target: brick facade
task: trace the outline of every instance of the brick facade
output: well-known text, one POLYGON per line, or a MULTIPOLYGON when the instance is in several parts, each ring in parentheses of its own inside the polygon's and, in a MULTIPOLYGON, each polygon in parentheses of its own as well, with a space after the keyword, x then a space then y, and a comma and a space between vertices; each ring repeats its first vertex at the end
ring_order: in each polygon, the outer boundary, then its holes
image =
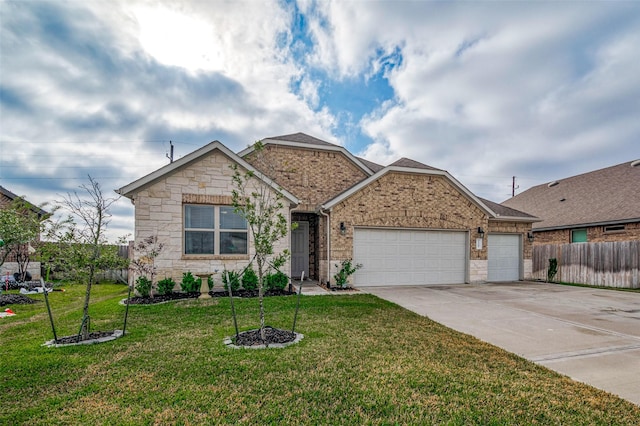
MULTIPOLYGON (((355 227, 407 228, 421 229, 466 231, 470 233, 469 257, 471 261, 487 262, 486 236, 482 249, 476 250, 475 242, 478 226, 487 229, 488 215, 442 176, 424 175, 394 172, 388 173, 335 206, 331 212, 331 265, 353 257, 353 240, 355 227), (339 228, 341 222, 345 223, 346 231, 342 236, 339 228)), ((321 253, 321 258, 326 269, 326 256, 321 253)), ((474 277, 474 281, 482 281, 482 277, 474 277)), ((320 275, 326 280, 326 271, 320 275)))
MULTIPOLYGON (((158 271, 158 278, 170 277, 180 284, 183 272, 202 273, 212 273, 216 270, 239 270, 245 267, 253 255, 250 231, 249 235, 249 255, 185 255, 183 245, 183 204, 194 204, 231 205, 231 191, 235 188, 232 181, 233 171, 230 167, 233 163, 226 155, 216 149, 208 155, 141 189, 132 196, 135 206, 135 240, 139 241, 151 235, 157 235, 159 242, 164 243, 164 248, 156 260, 158 271)), ((275 251, 279 252, 289 247, 288 235, 276 244, 275 251)), ((215 285, 221 285, 221 275, 214 276, 215 285)), ((288 219, 290 210, 286 205, 282 212, 288 219)))
POLYGON ((321 204, 368 177, 366 173, 341 152, 299 148, 268 144, 260 154, 253 152, 244 158, 250 164, 267 175, 277 183, 300 199, 301 203, 296 210, 307 212, 315 212, 321 204))
MULTIPOLYGON (((625 229, 621 231, 605 231, 605 226, 594 226, 586 227, 587 231, 587 242, 611 242, 635 240, 640 240, 640 221, 633 223, 628 223, 624 224, 625 229)), ((534 231, 535 239, 533 243, 537 245, 550 244, 564 244, 571 243, 571 229, 559 229, 561 230, 539 231, 534 231)), ((584 228, 574 228, 577 229, 586 229, 584 228)))

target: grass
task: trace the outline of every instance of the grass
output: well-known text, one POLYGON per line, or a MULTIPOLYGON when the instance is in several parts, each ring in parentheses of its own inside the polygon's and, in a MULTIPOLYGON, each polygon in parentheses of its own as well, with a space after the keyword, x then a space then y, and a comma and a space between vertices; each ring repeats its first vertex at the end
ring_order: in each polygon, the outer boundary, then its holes
MULTIPOLYGON (((103 344, 46 349, 40 345, 52 337, 44 304, 11 306, 18 316, 0 320, 0 388, 2 392, 0 424, 353 424, 575 424, 604 425, 640 423, 640 407, 602 391, 574 381, 469 336, 456 332, 371 295, 303 296, 297 330, 306 335, 302 342, 284 349, 258 350, 234 350, 223 347, 222 338, 234 332, 228 299, 188 300, 153 306, 131 306, 126 337, 103 344)), ((94 290, 91 310, 93 331, 121 328, 125 308, 116 303, 126 296, 126 287, 117 285, 97 285, 94 290)), ((70 285, 65 292, 50 295, 59 336, 77 333, 80 322, 83 287, 70 285)), ((295 302, 293 297, 267 298, 267 324, 286 329, 292 324, 295 302)), ((257 300, 235 300, 241 328, 250 330, 257 322, 257 300)))

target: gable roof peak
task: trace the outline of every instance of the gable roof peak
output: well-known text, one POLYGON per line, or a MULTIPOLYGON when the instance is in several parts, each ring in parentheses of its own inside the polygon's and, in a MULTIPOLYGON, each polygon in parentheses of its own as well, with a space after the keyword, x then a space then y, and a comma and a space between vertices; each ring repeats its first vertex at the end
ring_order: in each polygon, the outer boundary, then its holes
POLYGON ((331 146, 338 146, 340 145, 333 144, 301 132, 285 135, 269 137, 262 140, 276 140, 301 143, 312 145, 331 146))
POLYGON ((402 167, 419 169, 432 170, 441 170, 417 161, 404 157, 389 165, 392 167, 402 167))

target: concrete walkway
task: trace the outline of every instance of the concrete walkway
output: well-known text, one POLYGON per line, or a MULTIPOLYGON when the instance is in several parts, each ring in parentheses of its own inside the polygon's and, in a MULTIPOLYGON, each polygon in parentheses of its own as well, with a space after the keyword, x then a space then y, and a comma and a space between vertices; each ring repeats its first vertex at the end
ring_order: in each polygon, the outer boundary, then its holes
POLYGON ((640 405, 640 293, 607 290, 528 282, 515 283, 397 287, 369 287, 359 289, 390 301, 451 328, 471 335, 577 380, 612 393, 640 405))

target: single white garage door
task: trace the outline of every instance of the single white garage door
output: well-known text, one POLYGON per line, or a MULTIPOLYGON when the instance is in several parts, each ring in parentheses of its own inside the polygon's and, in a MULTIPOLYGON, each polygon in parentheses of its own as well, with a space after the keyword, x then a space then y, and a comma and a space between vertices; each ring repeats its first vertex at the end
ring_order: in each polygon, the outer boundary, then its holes
POLYGON ((354 285, 359 286, 422 285, 464 283, 466 275, 467 243, 466 232, 428 231, 383 229, 356 229, 354 237, 354 262, 364 265, 354 275, 354 285))
POLYGON ((488 281, 496 282, 503 281, 516 281, 520 279, 520 266, 521 250, 520 235, 488 234, 488 281))

